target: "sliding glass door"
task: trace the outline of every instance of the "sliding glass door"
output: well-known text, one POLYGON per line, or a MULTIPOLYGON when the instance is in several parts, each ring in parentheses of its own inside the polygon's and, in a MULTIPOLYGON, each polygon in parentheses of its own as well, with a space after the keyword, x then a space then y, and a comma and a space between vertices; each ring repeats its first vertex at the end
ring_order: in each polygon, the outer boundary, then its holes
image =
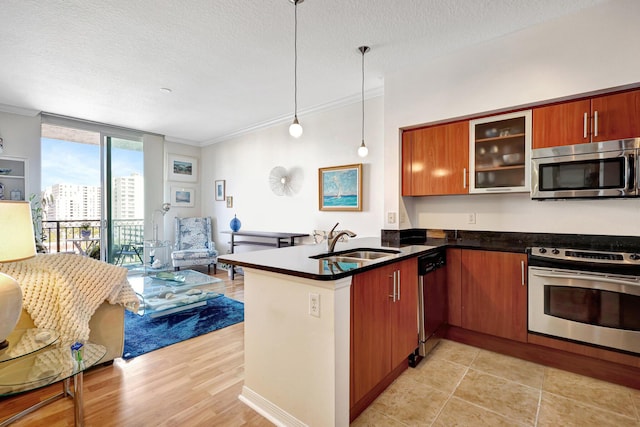
POLYGON ((104 129, 90 130, 91 125, 80 122, 80 128, 42 123, 42 194, 33 197, 37 200, 47 200, 43 215, 44 245, 49 252, 73 252, 132 268, 142 265, 142 244, 144 232, 144 181, 142 140, 130 136, 120 137, 104 129))

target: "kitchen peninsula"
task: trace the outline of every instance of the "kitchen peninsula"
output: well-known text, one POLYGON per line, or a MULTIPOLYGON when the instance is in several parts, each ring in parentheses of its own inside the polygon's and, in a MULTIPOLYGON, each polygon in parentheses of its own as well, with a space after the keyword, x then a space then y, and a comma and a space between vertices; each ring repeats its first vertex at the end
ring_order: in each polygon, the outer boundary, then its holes
POLYGON ((219 261, 244 268, 245 332, 245 380, 241 400, 272 421, 287 425, 326 425, 345 426, 349 425, 350 351, 350 319, 351 303, 350 290, 353 275, 372 270, 431 251, 435 246, 411 245, 394 248, 382 247, 379 238, 358 238, 336 245, 336 252, 368 248, 395 251, 381 259, 356 262, 330 262, 312 257, 326 253, 326 244, 306 245, 220 256, 219 261), (317 301, 317 307, 311 307, 310 301, 317 301))

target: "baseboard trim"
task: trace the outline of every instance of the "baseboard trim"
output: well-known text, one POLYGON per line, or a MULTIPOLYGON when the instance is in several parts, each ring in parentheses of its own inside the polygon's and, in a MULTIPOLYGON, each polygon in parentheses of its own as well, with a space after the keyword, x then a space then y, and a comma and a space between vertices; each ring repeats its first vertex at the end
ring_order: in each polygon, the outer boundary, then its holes
POLYGON ((308 425, 301 421, 271 402, 249 388, 243 385, 242 393, 238 396, 239 400, 279 427, 308 427, 308 425))
POLYGON ((538 344, 518 342, 456 327, 450 326, 447 332, 446 338, 455 341, 547 366, 602 380, 631 388, 640 389, 640 368, 620 364, 558 349, 543 346, 538 344))

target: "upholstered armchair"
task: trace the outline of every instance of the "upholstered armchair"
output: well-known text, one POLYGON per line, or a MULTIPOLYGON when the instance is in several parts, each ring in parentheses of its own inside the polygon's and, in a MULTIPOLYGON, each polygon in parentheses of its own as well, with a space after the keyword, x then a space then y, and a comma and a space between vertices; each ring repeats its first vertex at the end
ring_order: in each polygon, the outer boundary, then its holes
POLYGON ((211 265, 213 265, 215 275, 218 252, 215 250, 215 245, 212 239, 211 217, 192 217, 188 218, 175 218, 175 238, 174 249, 171 254, 172 262, 173 266, 176 271, 184 266, 201 265, 207 265, 209 273, 211 265))

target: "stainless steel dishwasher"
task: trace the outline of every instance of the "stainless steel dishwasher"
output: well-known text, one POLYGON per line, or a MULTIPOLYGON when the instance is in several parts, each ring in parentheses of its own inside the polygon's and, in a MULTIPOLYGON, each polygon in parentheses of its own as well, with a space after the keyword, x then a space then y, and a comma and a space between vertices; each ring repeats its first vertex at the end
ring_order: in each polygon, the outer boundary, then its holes
POLYGON ((418 257, 418 347, 413 355, 409 359, 410 366, 415 367, 438 343, 446 331, 447 311, 447 294, 446 271, 446 252, 442 250, 418 257))

